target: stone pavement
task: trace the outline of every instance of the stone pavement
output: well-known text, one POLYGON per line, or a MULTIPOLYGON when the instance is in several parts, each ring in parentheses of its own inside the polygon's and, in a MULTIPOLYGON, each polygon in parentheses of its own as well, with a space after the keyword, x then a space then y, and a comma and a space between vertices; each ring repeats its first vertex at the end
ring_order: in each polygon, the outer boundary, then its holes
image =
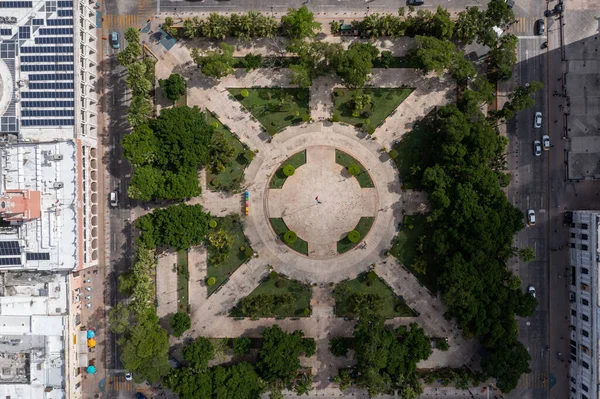
POLYGON ((158 317, 162 319, 164 317, 178 312, 177 274, 177 252, 164 252, 158 257, 156 271, 156 297, 158 302, 157 311, 158 317))
POLYGON ((188 253, 188 269, 189 273, 188 294, 191 309, 192 313, 197 306, 207 297, 207 288, 205 283, 205 279, 207 275, 207 254, 205 248, 202 246, 192 247, 188 253))
POLYGON ((333 76, 322 76, 324 77, 319 77, 313 80, 312 86, 310 88, 310 101, 309 103, 311 118, 316 121, 322 121, 330 119, 332 117, 334 108, 333 95, 332 91, 334 86, 338 84, 339 79, 333 76))
POLYGON ((189 205, 199 204, 212 215, 219 217, 221 217, 232 214, 242 214, 243 202, 242 194, 238 193, 230 193, 219 191, 211 191, 206 184, 206 172, 204 169, 199 172, 199 181, 202 188, 202 195, 199 197, 194 197, 185 203, 189 205))

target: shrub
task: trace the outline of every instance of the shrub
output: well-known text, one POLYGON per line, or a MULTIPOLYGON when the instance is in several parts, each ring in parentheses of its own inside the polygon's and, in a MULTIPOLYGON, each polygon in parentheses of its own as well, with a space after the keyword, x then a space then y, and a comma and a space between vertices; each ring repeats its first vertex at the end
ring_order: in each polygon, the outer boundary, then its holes
POLYGON ((338 113, 334 113, 332 117, 332 122, 340 122, 340 118, 341 119, 339 114, 338 113))
POLYGON ((364 124, 366 125, 370 125, 371 122, 370 119, 364 119, 364 124))
POLYGON ((300 112, 299 111, 295 111, 294 114, 295 117, 299 117, 300 116, 300 112))
POLYGON ((288 230, 284 235, 284 240, 286 243, 291 245, 292 244, 297 240, 297 235, 294 231, 288 230))
POLYGON ((239 355, 244 355, 248 353, 249 353, 251 346, 251 342, 250 338, 246 337, 237 337, 239 338, 234 338, 230 341, 232 341, 232 347, 234 354, 239 355))
POLYGON ((374 127, 370 125, 367 125, 365 129, 366 133, 370 134, 371 136, 375 131, 375 127, 374 127))
POLYGON ((353 230, 349 232, 347 237, 351 243, 357 243, 360 239, 361 237, 359 232, 355 230, 353 230))
POLYGON ((269 278, 275 280, 273 279, 277 279, 279 276, 279 274, 277 272, 273 271, 272 270, 269 274, 269 278))
POLYGON ((275 127, 276 125, 277 127, 278 123, 277 121, 273 121, 272 120, 271 125, 275 127))
POLYGON ((283 167, 282 171, 285 176, 289 177, 295 174, 295 168, 291 165, 288 164, 283 167))
POLYGON ((207 280, 207 285, 209 286, 213 286, 216 282, 216 278, 214 277, 209 277, 207 280))
POLYGON ((219 123, 216 121, 215 121, 210 125, 214 128, 217 129, 219 127, 219 123))
POLYGON ((243 251, 245 256, 248 258, 250 258, 254 255, 254 251, 249 247, 248 247, 243 251))
POLYGON ((307 114, 303 114, 302 117, 302 121, 304 122, 308 122, 310 120, 310 116, 307 114))
POLYGON ((360 167, 356 164, 350 164, 347 169, 349 174, 353 176, 357 176, 360 172, 360 167))
POLYGON ((303 91, 299 91, 296 95, 296 98, 299 100, 303 100, 305 97, 305 93, 303 91))
POLYGON ((348 348, 347 342, 344 338, 340 337, 334 337, 329 340, 329 349, 332 354, 337 357, 347 356, 348 348))
POLYGON ((309 316, 310 314, 310 310, 309 308, 305 308, 303 311, 304 316, 309 316))
POLYGON ((283 279, 278 279, 275 284, 277 288, 284 288, 286 285, 286 281, 283 279))
POLYGON ((397 158, 399 154, 397 150, 393 149, 391 150, 390 150, 388 154, 389 154, 389 156, 393 159, 397 158))
POLYGON ((373 271, 372 270, 367 273, 367 285, 370 286, 371 286, 374 281, 377 280, 377 274, 373 271))
POLYGON ((249 93, 247 89, 242 89, 240 93, 243 98, 247 98, 249 95, 249 93))
POLYGON ((216 220, 213 219, 209 221, 209 227, 212 228, 216 228, 218 224, 216 220))
POLYGON ((438 338, 436 341, 436 348, 442 351, 448 351, 450 346, 449 346, 447 339, 442 338, 438 338))
POLYGON ((254 152, 250 150, 246 150, 243 154, 243 156, 247 164, 248 164, 254 159, 255 155, 255 153, 254 152))
POLYGON ((170 319, 170 324, 173 330, 173 336, 179 337, 187 330, 191 327, 191 321, 189 315, 185 312, 178 312, 173 315, 170 319))
POLYGON ((218 187, 220 184, 220 180, 216 177, 212 179, 210 183, 212 187, 218 187))

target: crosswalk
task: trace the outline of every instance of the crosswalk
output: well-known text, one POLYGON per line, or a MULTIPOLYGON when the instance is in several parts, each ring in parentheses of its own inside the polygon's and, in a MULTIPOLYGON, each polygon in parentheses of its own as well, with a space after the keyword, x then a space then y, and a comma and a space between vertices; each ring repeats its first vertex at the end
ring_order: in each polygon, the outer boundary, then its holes
POLYGON ((547 387, 548 381, 548 374, 543 373, 532 372, 534 373, 524 374, 522 375, 518 386, 521 388, 543 388, 547 387))
POLYGON ((138 9, 136 14, 115 15, 111 14, 105 14, 103 17, 103 26, 105 29, 117 31, 123 31, 129 27, 138 28, 142 27, 156 12, 156 8, 153 0, 138 0, 138 9))
POLYGON ((114 391, 135 391, 135 386, 133 381, 127 381, 124 375, 120 375, 114 376, 114 375, 109 377, 109 382, 108 389, 114 391))
POLYGON ((514 34, 526 33, 532 35, 533 35, 534 31, 534 26, 535 20, 534 18, 518 17, 516 19, 516 23, 510 25, 506 32, 514 34))

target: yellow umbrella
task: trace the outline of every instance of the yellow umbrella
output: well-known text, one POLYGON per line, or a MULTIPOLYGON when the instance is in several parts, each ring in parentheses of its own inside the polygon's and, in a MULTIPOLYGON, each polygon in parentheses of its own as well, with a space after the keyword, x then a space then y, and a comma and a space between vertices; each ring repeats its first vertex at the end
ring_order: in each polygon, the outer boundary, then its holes
POLYGON ((96 340, 92 338, 88 340, 88 347, 92 348, 96 346, 96 340))

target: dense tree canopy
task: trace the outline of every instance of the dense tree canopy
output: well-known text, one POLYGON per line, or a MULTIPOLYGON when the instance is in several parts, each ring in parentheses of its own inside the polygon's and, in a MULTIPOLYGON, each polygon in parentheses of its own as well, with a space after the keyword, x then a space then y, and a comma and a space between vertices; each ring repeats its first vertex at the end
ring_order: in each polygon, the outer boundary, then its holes
POLYGON ((158 81, 165 97, 170 100, 174 102, 178 100, 181 95, 185 94, 185 81, 181 75, 174 73, 169 76, 169 79, 162 79, 158 81))
POLYGON ((351 87, 363 87, 367 81, 372 69, 374 59, 379 55, 379 51, 375 46, 370 43, 364 43, 354 42, 349 46, 348 50, 337 54, 333 61, 338 75, 343 81, 346 86, 351 87))
POLYGON ((321 25, 314 20, 314 15, 305 5, 297 9, 290 8, 287 14, 281 18, 283 34, 291 38, 297 39, 312 38, 317 34, 315 33, 321 29, 321 25))
POLYGON ((201 370, 207 369, 208 365, 208 362, 214 358, 214 348, 209 339, 202 337, 198 337, 195 341, 189 344, 184 347, 182 353, 189 366, 196 369, 201 370))
POLYGON ((191 246, 201 244, 208 230, 209 214, 204 212, 202 206, 198 204, 194 205, 179 204, 170 206, 166 208, 157 209, 137 219, 135 225, 141 231, 140 241, 148 247, 156 248, 159 245, 169 246, 175 249, 180 250, 186 249, 191 246))

